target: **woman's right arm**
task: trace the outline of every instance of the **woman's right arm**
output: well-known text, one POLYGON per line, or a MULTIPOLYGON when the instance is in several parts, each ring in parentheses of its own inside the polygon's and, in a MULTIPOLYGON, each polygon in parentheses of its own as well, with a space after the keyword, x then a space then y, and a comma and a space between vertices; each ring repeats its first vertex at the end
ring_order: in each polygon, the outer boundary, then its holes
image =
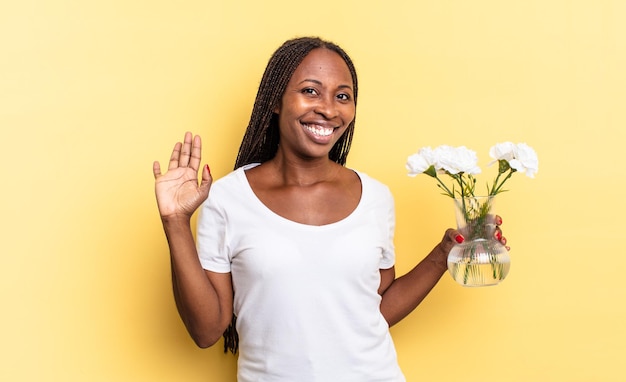
POLYGON ((233 293, 230 273, 217 273, 204 270, 199 261, 190 223, 192 215, 208 196, 212 180, 208 166, 202 168, 202 180, 199 185, 197 180, 201 157, 201 141, 199 136, 193 137, 191 133, 186 133, 184 142, 176 144, 171 155, 167 173, 161 174, 160 163, 154 161, 153 170, 155 178, 155 190, 159 211, 170 250, 173 291, 178 311, 189 333, 199 347, 208 347, 217 342, 231 321, 233 312, 233 293))

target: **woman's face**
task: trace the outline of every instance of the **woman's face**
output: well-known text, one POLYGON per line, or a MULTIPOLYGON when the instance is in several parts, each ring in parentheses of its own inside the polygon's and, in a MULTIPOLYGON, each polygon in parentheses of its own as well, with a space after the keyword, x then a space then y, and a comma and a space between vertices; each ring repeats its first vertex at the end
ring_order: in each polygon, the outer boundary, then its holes
POLYGON ((286 89, 279 106, 275 111, 279 116, 280 144, 279 150, 287 150, 299 157, 306 158, 328 157, 328 153, 346 130, 348 126, 355 118, 355 107, 352 78, 347 65, 341 57, 336 52, 323 48, 316 48, 310 52, 296 69, 287 85, 286 89))

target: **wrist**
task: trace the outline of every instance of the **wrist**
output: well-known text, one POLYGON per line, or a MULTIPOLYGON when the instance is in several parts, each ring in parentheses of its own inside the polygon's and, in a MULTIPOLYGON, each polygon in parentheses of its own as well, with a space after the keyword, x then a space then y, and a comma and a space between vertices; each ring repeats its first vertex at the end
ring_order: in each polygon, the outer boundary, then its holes
POLYGON ((183 214, 175 214, 173 215, 161 216, 161 220, 164 227, 172 227, 170 228, 179 227, 185 227, 190 226, 191 222, 191 217, 183 214))
POLYGON ((439 242, 433 249, 428 256, 429 261, 438 269, 444 272, 447 270, 447 265, 448 251, 444 247, 443 243, 439 242))

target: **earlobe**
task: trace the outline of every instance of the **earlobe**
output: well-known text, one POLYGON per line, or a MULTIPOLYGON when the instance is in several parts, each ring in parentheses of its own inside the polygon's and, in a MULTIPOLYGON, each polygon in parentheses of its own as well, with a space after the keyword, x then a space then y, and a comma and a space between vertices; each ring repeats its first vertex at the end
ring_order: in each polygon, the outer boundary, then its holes
POLYGON ((273 107, 272 111, 273 113, 278 115, 279 114, 280 114, 281 103, 280 102, 276 102, 278 103, 273 107))

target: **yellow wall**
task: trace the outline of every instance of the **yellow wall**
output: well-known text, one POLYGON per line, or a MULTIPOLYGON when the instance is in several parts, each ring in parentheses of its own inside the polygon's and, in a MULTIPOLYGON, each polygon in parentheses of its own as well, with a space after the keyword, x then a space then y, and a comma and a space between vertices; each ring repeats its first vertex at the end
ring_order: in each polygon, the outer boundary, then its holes
POLYGON ((261 73, 271 53, 283 40, 299 35, 318 35, 338 42, 353 56, 360 74, 361 92, 354 149, 348 163, 391 185, 398 208, 398 272, 405 272, 424 255, 454 221, 451 202, 439 194, 431 178, 407 178, 404 159, 423 145, 463 144, 477 150, 484 166, 490 145, 505 140, 528 142, 540 155, 540 170, 535 180, 518 175, 498 203, 514 258, 510 275, 500 287, 468 289, 455 285, 448 274, 419 310, 392 329, 401 364, 409 381, 625 381, 623 358, 626 351, 623 231, 624 148, 626 119, 626 2, 618 0, 448 1, 248 1, 87 1, 1 0, 0 7, 0 140, 2 144, 0 220, 2 274, 0 282, 1 381, 234 381, 234 358, 218 349, 197 350, 179 322, 170 293, 168 255, 153 197, 152 160, 166 161, 171 146, 188 129, 202 134, 213 174, 221 177, 231 169, 261 73))

